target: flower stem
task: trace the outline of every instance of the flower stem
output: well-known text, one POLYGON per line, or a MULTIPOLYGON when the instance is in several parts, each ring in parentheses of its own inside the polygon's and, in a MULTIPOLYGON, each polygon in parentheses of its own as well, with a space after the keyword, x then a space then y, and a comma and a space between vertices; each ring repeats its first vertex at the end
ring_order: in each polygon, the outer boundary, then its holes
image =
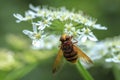
POLYGON ((120 80, 120 74, 119 76, 120 72, 119 64, 115 64, 114 62, 113 67, 113 72, 115 79, 116 80, 120 80))
POLYGON ((77 65, 76 63, 78 70, 82 76, 83 76, 84 80, 95 80, 93 78, 87 70, 82 66, 80 62, 77 62, 77 65))

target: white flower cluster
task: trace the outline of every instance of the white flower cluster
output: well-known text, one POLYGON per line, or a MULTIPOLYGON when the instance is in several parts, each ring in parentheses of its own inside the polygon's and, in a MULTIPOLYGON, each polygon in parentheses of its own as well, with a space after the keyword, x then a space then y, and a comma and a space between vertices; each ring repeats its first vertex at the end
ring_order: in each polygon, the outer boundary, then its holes
POLYGON ((45 37, 47 32, 45 32, 46 29, 50 27, 51 28, 53 28, 53 30, 56 30, 56 27, 52 27, 52 24, 53 26, 55 20, 60 21, 58 22, 62 22, 63 26, 61 26, 63 34, 66 34, 74 36, 76 39, 82 42, 85 42, 86 40, 97 41, 97 39, 93 33, 92 30, 95 29, 102 30, 106 30, 107 28, 103 26, 99 25, 101 24, 96 24, 96 20, 90 17, 85 15, 80 11, 79 12, 71 11, 68 10, 64 7, 62 7, 58 9, 58 8, 56 9, 52 7, 47 8, 46 6, 41 7, 37 6, 39 7, 34 7, 34 6, 30 4, 29 6, 30 8, 31 9, 25 12, 25 16, 23 16, 19 14, 13 14, 15 18, 16 17, 17 18, 16 22, 18 23, 22 21, 26 21, 30 20, 33 22, 31 22, 33 26, 33 32, 28 30, 23 30, 23 33, 27 35, 33 40, 32 44, 35 46, 41 47, 43 40, 45 37), (36 19, 37 21, 34 20, 36 19))
POLYGON ((54 35, 45 36, 47 35, 45 33, 44 35, 44 30, 38 30, 37 26, 34 24, 33 25, 33 32, 28 30, 23 30, 23 32, 25 35, 29 35, 27 36, 32 39, 32 45, 34 46, 31 46, 35 49, 50 49, 55 46, 57 45, 57 40, 59 39, 58 36, 54 35))
POLYGON ((105 40, 105 44, 107 47, 107 53, 109 56, 104 60, 107 62, 111 62, 120 63, 120 36, 117 36, 112 39, 109 39, 109 38, 105 40))
POLYGON ((94 42, 88 41, 85 43, 84 44, 87 48, 89 50, 86 50, 86 54, 87 52, 88 54, 93 61, 97 61, 102 59, 103 60, 106 62, 109 62, 120 63, 120 36, 119 36, 112 38, 108 38, 105 40, 98 42, 94 42))

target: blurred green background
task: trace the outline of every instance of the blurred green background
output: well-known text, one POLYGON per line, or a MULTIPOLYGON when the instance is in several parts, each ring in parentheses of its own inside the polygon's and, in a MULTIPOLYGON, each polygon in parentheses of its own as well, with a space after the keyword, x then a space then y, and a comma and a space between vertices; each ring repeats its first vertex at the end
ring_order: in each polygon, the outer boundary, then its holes
MULTIPOLYGON (((100 40, 104 39, 108 37, 118 36, 120 33, 120 0, 1 0, 0 5, 0 53, 0 58, 5 55, 4 54, 8 53, 12 54, 15 58, 14 63, 11 65, 6 64, 6 66, 1 69, 0 70, 0 80, 78 80, 82 79, 74 65, 68 64, 70 63, 65 63, 64 66, 59 73, 55 76, 53 76, 51 72, 53 61, 54 63, 55 55, 57 51, 57 50, 40 51, 32 50, 30 49, 31 42, 27 37, 22 34, 22 30, 25 29, 31 29, 31 25, 26 22, 23 22, 18 24, 14 21, 17 20, 13 17, 13 13, 17 13, 24 14, 24 12, 30 8, 28 6, 30 3, 36 6, 41 5, 45 5, 54 7, 58 8, 59 7, 64 6, 68 9, 71 10, 74 8, 76 11, 81 10, 86 14, 90 15, 90 16, 95 18, 99 21, 96 22, 99 23, 108 28, 108 30, 106 31, 101 31, 95 30, 94 32, 98 39, 100 40)), ((98 66, 94 67, 89 70, 92 75, 95 79, 96 80, 115 80, 115 75, 113 75, 113 73, 111 69, 107 69, 102 67, 102 64, 98 66)))

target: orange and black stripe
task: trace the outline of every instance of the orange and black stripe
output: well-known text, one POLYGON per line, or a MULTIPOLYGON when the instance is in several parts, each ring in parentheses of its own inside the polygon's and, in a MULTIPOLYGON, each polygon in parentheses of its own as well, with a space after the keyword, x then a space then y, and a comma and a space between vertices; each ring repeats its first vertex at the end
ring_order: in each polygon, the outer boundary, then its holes
POLYGON ((77 52, 76 52, 72 50, 73 51, 68 52, 70 53, 64 53, 66 52, 63 53, 65 58, 67 59, 65 60, 72 62, 72 63, 76 62, 76 61, 78 57, 77 52))

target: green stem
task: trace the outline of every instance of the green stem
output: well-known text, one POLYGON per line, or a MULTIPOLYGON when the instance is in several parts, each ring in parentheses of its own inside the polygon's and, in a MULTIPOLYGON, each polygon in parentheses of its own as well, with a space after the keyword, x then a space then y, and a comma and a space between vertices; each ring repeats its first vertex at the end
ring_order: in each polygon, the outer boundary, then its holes
POLYGON ((77 62, 76 66, 77 65, 78 70, 82 76, 83 76, 84 80, 95 80, 93 78, 86 69, 82 66, 80 62, 77 62))
POLYGON ((113 66, 113 72, 115 79, 116 80, 120 80, 120 74, 119 76, 120 72, 119 64, 114 63, 113 66))

